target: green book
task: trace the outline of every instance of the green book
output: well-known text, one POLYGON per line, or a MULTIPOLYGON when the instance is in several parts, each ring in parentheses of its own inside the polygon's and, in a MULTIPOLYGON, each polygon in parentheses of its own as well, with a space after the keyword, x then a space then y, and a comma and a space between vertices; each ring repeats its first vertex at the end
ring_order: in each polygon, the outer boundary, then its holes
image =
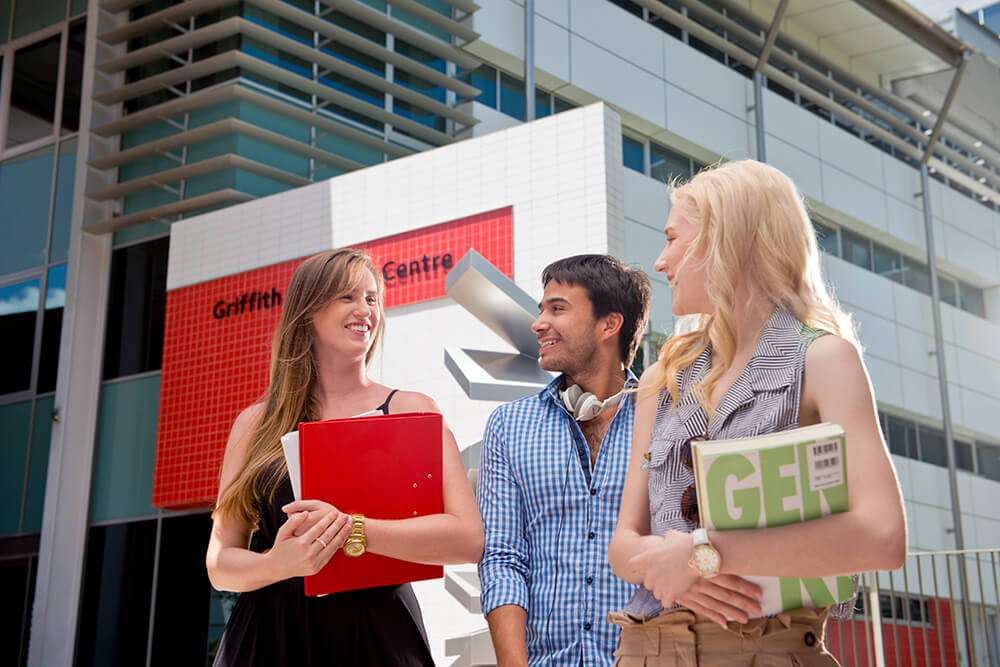
MULTIPOLYGON (((751 438, 696 442, 692 447, 697 494, 702 524, 706 529, 719 531, 771 527, 810 520, 848 509, 848 499, 845 436, 842 427, 825 423, 751 438)), ((824 607, 850 599, 854 593, 853 579, 848 575, 814 578, 797 578, 750 576, 743 577, 761 586, 764 593, 761 616, 771 616, 791 609, 824 607)))

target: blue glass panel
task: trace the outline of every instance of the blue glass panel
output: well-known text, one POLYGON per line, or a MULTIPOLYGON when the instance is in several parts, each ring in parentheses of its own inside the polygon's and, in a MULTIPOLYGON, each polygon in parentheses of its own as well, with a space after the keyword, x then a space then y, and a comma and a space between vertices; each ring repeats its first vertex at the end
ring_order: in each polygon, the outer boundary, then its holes
POLYGON ((15 3, 15 8, 13 26, 13 35, 14 39, 61 21, 66 18, 67 6, 66 0, 32 0, 28 2, 21 1, 15 3))
POLYGON ((371 165, 378 164, 384 161, 384 153, 356 143, 344 138, 334 135, 327 135, 317 141, 317 147, 321 149, 350 159, 365 165, 371 165))
POLYGON ((644 149, 642 144, 623 135, 622 139, 623 143, 623 162, 624 166, 644 174, 644 149))
POLYGON ((0 275, 41 265, 44 261, 52 194, 53 147, 50 146, 15 158, 0 165, 0 275))
POLYGON ((46 289, 45 305, 43 313, 42 336, 36 390, 39 394, 55 390, 58 366, 61 330, 66 292, 66 263, 49 268, 46 289))
POLYGON ((155 514, 151 501, 160 381, 159 375, 108 384, 101 389, 96 453, 94 466, 90 515, 91 522, 155 514))
POLYGON ((24 487, 29 427, 31 408, 31 400, 0 407, 0 535, 18 533, 22 503, 22 494, 24 487))
POLYGON ((35 279, 16 284, 0 287, 0 346, 5 356, 3 369, 0 373, 0 394, 4 394, 27 390, 30 386, 35 332, 40 302, 40 280, 35 279))
POLYGON ((517 79, 506 74, 501 73, 500 106, 499 111, 523 121, 525 109, 525 100, 524 83, 517 79))
POLYGON ((300 154, 289 151, 251 137, 237 136, 237 152, 240 156, 307 178, 309 173, 309 160, 300 154))
POLYGON ((463 77, 466 81, 480 90, 481 94, 474 99, 479 102, 494 109, 498 108, 496 70, 488 65, 483 65, 463 77))
POLYGON ((982 10, 983 16, 983 25, 984 25, 996 34, 1000 34, 1000 2, 982 10))
POLYGON ((50 245, 50 262, 60 261, 67 258, 70 238, 72 210, 75 179, 75 173, 77 150, 77 139, 74 138, 64 142, 60 145, 57 169, 55 200, 53 206, 53 223, 50 245))
POLYGON ((31 440, 28 480, 28 486, 25 505, 22 532, 40 531, 44 507, 44 500, 50 447, 52 416, 54 396, 37 399, 35 406, 34 423, 31 440))

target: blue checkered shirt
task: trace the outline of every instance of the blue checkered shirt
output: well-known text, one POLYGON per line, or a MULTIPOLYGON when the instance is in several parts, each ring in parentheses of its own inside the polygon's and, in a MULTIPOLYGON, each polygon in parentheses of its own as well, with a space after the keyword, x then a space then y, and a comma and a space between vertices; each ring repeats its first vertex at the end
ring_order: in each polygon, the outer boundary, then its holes
MULTIPOLYGON (((482 611, 485 615, 500 605, 516 604, 527 611, 526 641, 529 664, 573 667, 612 664, 619 629, 606 621, 608 613, 622 609, 637 587, 614 576, 607 559, 607 550, 615 528, 629 458, 635 401, 630 393, 621 402, 603 440, 593 470, 585 438, 574 419, 567 412, 557 392, 562 375, 541 392, 496 408, 488 421, 483 439, 477 497, 485 527, 485 551, 479 566, 482 611)), ((636 379, 630 372, 626 387, 636 387, 636 379)))

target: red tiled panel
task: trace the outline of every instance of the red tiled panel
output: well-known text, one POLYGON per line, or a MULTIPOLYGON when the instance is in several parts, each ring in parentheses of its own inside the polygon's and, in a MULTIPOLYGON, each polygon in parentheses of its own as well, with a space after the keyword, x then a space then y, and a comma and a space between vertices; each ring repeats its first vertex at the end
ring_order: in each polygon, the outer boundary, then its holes
MULTIPOLYGON (((175 509, 210 506, 217 496, 218 474, 229 430, 238 412, 261 398, 268 380, 271 339, 282 309, 272 295, 272 291, 282 299, 293 272, 304 259, 298 259, 170 291, 166 303, 166 320, 152 506, 175 509), (232 303, 230 315, 219 318, 212 313, 219 302, 224 311, 232 303), (267 305, 262 308, 260 295, 267 293, 267 305), (250 309, 250 295, 256 293, 254 308, 250 309), (237 312, 244 294, 243 313, 237 312)), ((360 244, 390 279, 387 283, 385 308, 445 297, 445 254, 454 264, 472 247, 508 276, 512 278, 512 208, 505 208, 360 244), (408 275, 402 279, 396 270, 399 264, 406 262, 408 275), (409 275, 410 262, 418 263, 419 274, 409 275)))
MULTIPOLYGON (((888 667, 957 667, 958 659, 952 624, 950 600, 944 598, 927 598, 929 616, 926 624, 915 623, 911 629, 906 622, 883 621, 881 630, 885 662, 888 667)), ((827 625, 827 649, 836 657, 843 667, 860 667, 869 665, 868 652, 872 647, 871 637, 866 637, 869 626, 861 621, 853 620, 844 622, 829 621, 827 625)))

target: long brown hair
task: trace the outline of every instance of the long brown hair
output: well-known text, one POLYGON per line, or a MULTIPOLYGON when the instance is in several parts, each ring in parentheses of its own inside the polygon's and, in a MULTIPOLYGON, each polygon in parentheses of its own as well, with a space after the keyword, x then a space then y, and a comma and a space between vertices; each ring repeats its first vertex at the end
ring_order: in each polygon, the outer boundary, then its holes
POLYGON ((270 382, 265 394, 263 411, 253 430, 245 461, 239 473, 222 492, 213 516, 219 512, 231 514, 255 531, 260 517, 256 506, 262 496, 272 500, 277 487, 288 477, 280 442, 281 436, 296 429, 300 422, 318 419, 320 414, 315 391, 318 375, 313 349, 315 335, 313 317, 336 299, 351 292, 368 272, 375 277, 378 293, 379 322, 365 359, 369 364, 384 329, 382 306, 384 287, 382 277, 365 252, 352 249, 338 249, 317 254, 304 261, 296 270, 289 285, 281 318, 272 343, 270 382))
POLYGON ((699 229, 682 262, 693 261, 692 256, 702 248, 705 252, 706 291, 714 312, 697 316, 697 321, 681 320, 678 331, 660 350, 654 390, 668 389, 676 406, 679 401, 678 373, 694 362, 711 343, 714 357, 711 371, 691 389, 705 407, 713 389, 732 363, 736 350, 737 286, 747 282, 773 306, 783 308, 805 324, 830 331, 859 346, 851 317, 835 301, 822 277, 815 234, 802 197, 791 180, 778 169, 754 160, 743 160, 708 168, 671 192, 673 205, 681 206, 686 218, 699 229))

